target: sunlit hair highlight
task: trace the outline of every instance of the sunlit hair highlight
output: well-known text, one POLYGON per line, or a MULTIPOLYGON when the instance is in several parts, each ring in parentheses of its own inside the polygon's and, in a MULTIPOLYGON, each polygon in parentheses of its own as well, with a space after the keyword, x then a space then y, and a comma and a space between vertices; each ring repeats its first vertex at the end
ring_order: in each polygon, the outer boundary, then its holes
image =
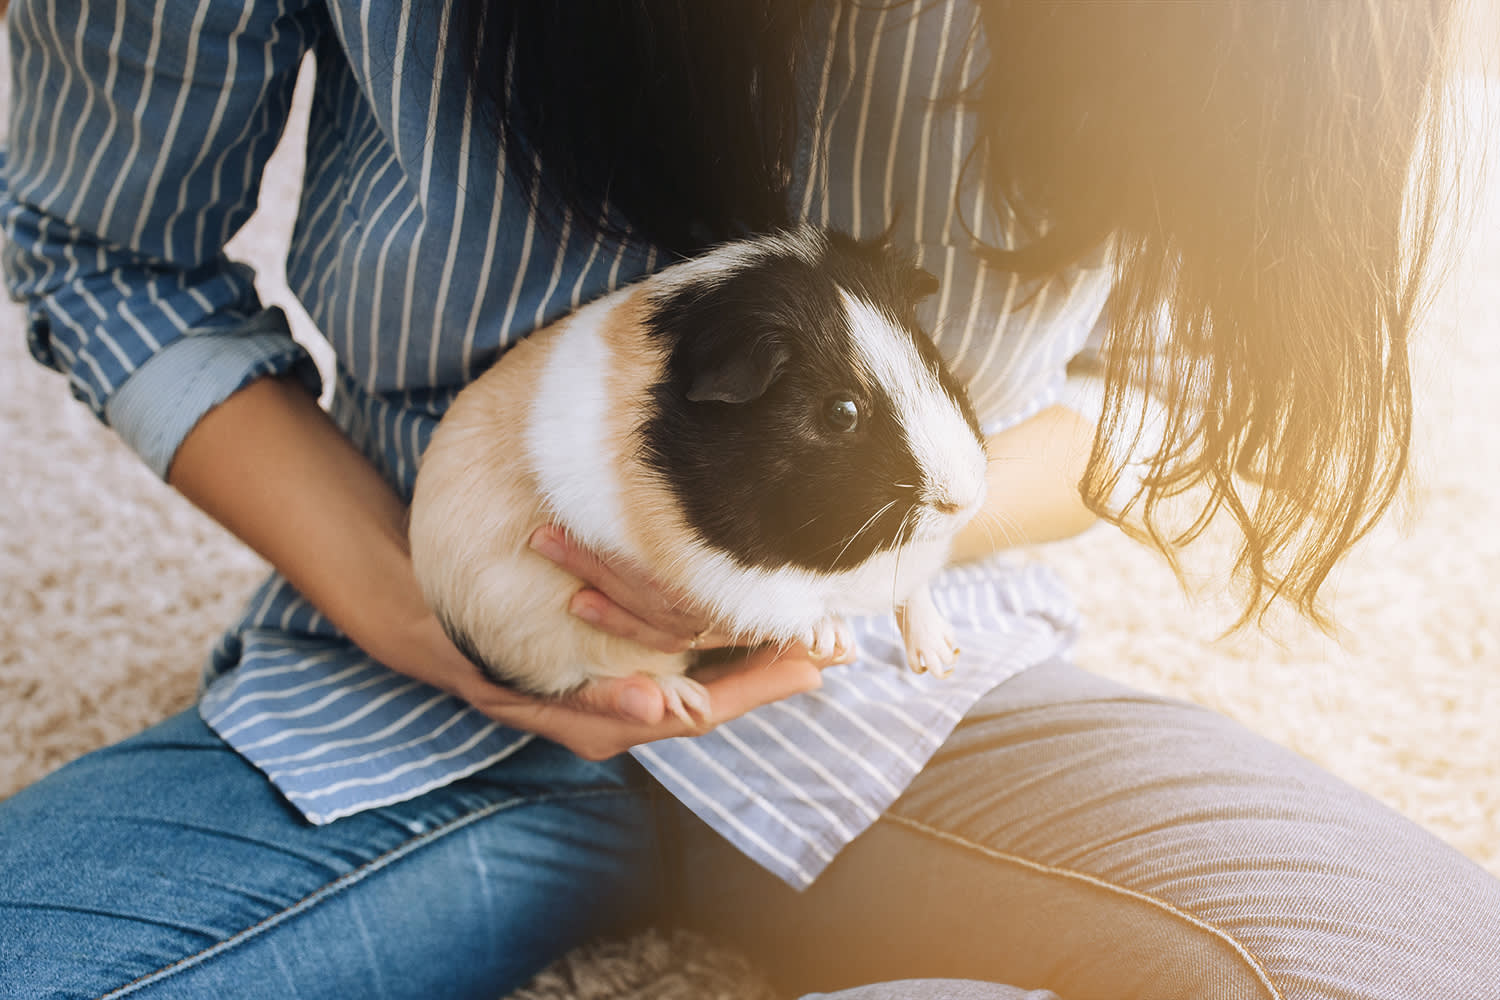
POLYGON ((1316 596, 1335 563, 1388 509, 1407 470, 1412 412, 1408 343, 1432 276, 1436 241, 1451 182, 1454 105, 1443 74, 1453 3, 1442 0, 1332 3, 1208 0, 1192 3, 1085 3, 1032 1, 983 5, 992 66, 971 101, 986 125, 985 167, 1032 230, 1030 245, 991 254, 995 264, 1020 270, 1051 271, 1113 233, 1116 278, 1106 348, 1104 413, 1083 483, 1086 502, 1099 514, 1146 536, 1171 557, 1221 513, 1230 516, 1243 537, 1234 569, 1246 588, 1242 625, 1282 598, 1326 625, 1316 596), (1148 389, 1164 412, 1163 443, 1140 490, 1121 505, 1116 495, 1123 464, 1146 432, 1134 388, 1148 389))

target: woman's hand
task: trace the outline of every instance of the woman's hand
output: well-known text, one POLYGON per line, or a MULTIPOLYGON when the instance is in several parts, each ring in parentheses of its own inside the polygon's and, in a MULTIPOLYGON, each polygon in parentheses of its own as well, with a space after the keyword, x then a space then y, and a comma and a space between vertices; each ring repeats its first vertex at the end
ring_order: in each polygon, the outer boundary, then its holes
POLYGON ((537 734, 564 746, 585 759, 602 760, 626 751, 635 745, 671 737, 699 734, 762 705, 820 687, 822 664, 811 659, 803 647, 755 650, 740 659, 697 675, 710 693, 712 717, 692 726, 667 711, 660 687, 644 676, 602 679, 561 700, 535 699, 491 682, 451 644, 433 616, 424 613, 410 628, 387 630, 367 651, 393 668, 450 692, 502 724, 537 734))
POLYGON ((699 735, 760 706, 820 687, 822 665, 810 659, 802 648, 780 650, 765 648, 753 651, 737 662, 718 668, 709 679, 696 674, 709 692, 712 717, 691 725, 666 710, 660 687, 643 676, 598 680, 561 702, 532 700, 483 681, 486 691, 470 691, 468 700, 487 715, 562 744, 585 759, 604 760, 640 744, 671 737, 699 735))
POLYGON ((703 610, 692 605, 685 595, 657 582, 635 567, 623 562, 607 562, 572 540, 562 528, 550 525, 538 528, 529 540, 533 549, 585 584, 570 602, 569 612, 603 631, 662 652, 677 653, 692 649, 710 649, 729 645, 729 637, 715 629, 703 610))
POLYGON ((291 380, 262 379, 241 390, 207 415, 187 437, 168 472, 171 484, 257 551, 362 649, 389 667, 462 698, 498 722, 547 737, 590 759, 604 759, 643 742, 702 731, 758 706, 820 685, 819 667, 800 649, 758 651, 717 671, 706 681, 714 714, 696 729, 667 713, 659 687, 644 677, 599 681, 565 702, 534 700, 491 682, 453 645, 424 603, 412 570, 405 534, 405 508, 397 495, 301 385, 291 380))

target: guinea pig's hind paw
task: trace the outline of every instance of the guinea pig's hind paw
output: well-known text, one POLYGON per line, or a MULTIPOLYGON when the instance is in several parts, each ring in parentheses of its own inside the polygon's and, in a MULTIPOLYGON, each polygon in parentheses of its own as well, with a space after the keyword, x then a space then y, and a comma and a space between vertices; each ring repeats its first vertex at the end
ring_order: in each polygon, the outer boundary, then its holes
POLYGON ((654 679, 662 691, 667 709, 685 723, 696 728, 709 720, 711 711, 710 697, 706 688, 698 682, 683 675, 654 675, 654 679))

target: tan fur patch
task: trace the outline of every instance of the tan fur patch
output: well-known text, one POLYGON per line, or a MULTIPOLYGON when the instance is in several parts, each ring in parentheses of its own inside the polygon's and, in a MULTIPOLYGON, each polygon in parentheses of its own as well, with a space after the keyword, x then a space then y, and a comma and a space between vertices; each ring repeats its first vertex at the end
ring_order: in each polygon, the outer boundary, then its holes
POLYGON ((611 354, 612 366, 607 380, 611 419, 608 462, 618 471, 623 507, 624 534, 649 569, 672 566, 681 558, 684 540, 690 537, 690 528, 677 509, 677 502, 657 476, 641 461, 641 420, 649 407, 648 389, 662 377, 668 354, 647 340, 643 324, 646 308, 646 289, 639 288, 613 310, 598 332, 611 354))

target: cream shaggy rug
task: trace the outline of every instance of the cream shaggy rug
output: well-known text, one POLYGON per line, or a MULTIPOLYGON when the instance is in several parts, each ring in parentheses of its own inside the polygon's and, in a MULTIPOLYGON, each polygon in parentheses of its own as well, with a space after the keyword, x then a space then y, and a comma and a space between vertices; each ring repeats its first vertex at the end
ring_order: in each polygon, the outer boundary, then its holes
MULTIPOLYGON (((1201 577, 1197 597, 1185 597, 1160 560, 1107 528, 1035 553, 1069 580, 1089 621, 1077 659, 1085 666, 1133 685, 1201 702, 1312 758, 1416 820, 1500 876, 1500 608, 1493 596, 1500 571, 1500 531, 1489 521, 1500 509, 1500 203, 1500 170, 1493 169, 1477 222, 1419 341, 1417 473, 1410 504, 1350 558, 1329 589, 1343 632, 1336 642, 1292 621, 1277 621, 1266 631, 1217 640, 1230 618, 1211 574, 1225 553, 1210 546, 1192 561, 1201 577)), ((156 480, 68 394, 61 380, 26 357, 20 312, 6 305, 0 312, 0 639, 0 797, 92 748, 124 737, 192 703, 199 663, 265 569, 258 559, 156 480)), ((738 958, 685 936, 652 933, 575 952, 516 997, 528 1000, 767 996, 738 958)), ((300 137, 292 135, 268 179, 262 214, 238 242, 238 251, 260 268, 265 299, 295 308, 279 279, 278 247, 284 244, 293 206, 300 137)), ((1500 78, 1491 77, 1487 114, 1500 104, 1500 78)), ((1470 89, 1477 117, 1486 89, 1477 75, 1470 89)))

